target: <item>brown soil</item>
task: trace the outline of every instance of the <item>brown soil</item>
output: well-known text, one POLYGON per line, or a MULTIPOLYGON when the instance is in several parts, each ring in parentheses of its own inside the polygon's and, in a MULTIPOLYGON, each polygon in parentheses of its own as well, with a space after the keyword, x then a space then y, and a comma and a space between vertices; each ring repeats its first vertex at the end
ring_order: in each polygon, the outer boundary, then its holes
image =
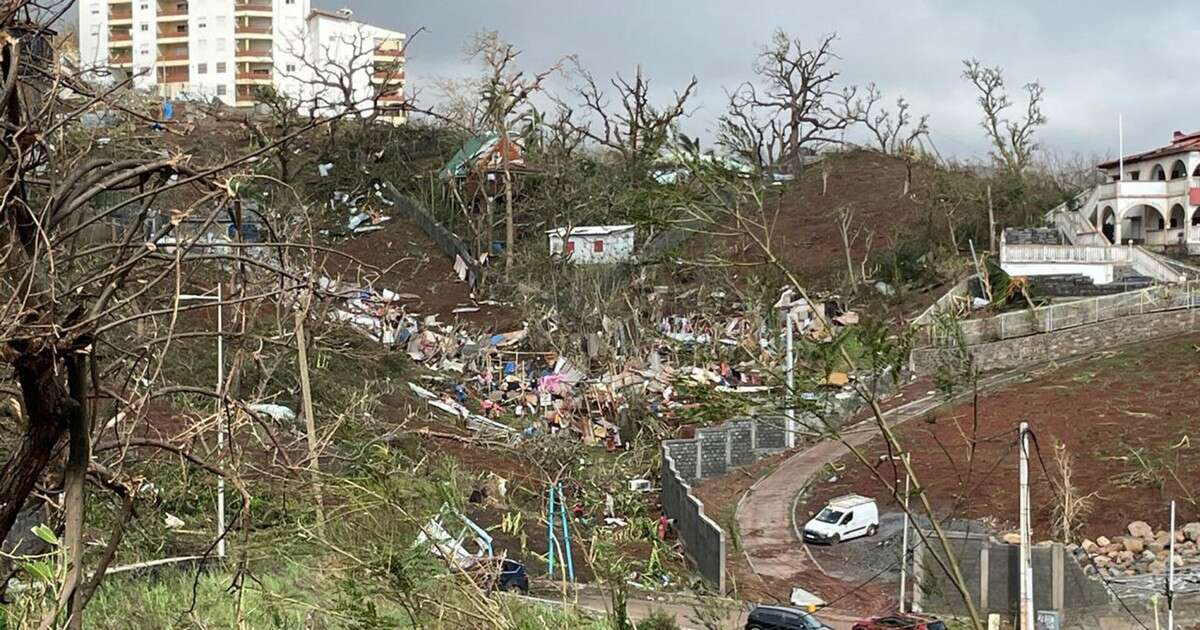
MULTIPOLYGON (((846 271, 845 254, 838 216, 840 208, 850 208, 854 215, 851 234, 862 225, 863 231, 852 251, 857 266, 866 252, 866 234, 873 231, 872 253, 886 249, 894 238, 920 224, 926 215, 912 195, 902 195, 907 168, 902 159, 866 150, 857 150, 840 154, 829 154, 822 162, 808 167, 802 178, 768 191, 765 203, 768 210, 767 223, 772 224, 770 248, 806 281, 832 289, 834 277, 846 271), (822 171, 829 173, 827 181, 823 182, 822 171)), ((744 237, 730 237, 721 240, 716 246, 719 255, 743 261, 762 261, 763 255, 754 242, 744 237)), ((915 166, 913 176, 913 189, 918 188, 929 174, 926 168, 915 166)), ((690 249, 693 255, 704 255, 713 242, 696 243, 690 249)))
POLYGON ((350 257, 327 254, 317 263, 325 273, 349 283, 417 295, 418 299, 406 303, 409 312, 423 315, 437 314, 442 322, 467 322, 490 332, 506 332, 520 327, 519 315, 510 307, 476 304, 468 284, 458 280, 453 268, 453 261, 446 258, 438 247, 414 224, 399 217, 394 217, 380 230, 337 240, 331 246, 350 257), (474 313, 458 314, 451 313, 456 307, 478 306, 480 310, 474 313))
MULTIPOLYGON (((1194 394, 1200 336, 1194 335, 1094 355, 1084 360, 1031 373, 1026 380, 980 396, 977 423, 971 402, 944 408, 923 419, 913 419, 898 429, 899 440, 911 449, 915 473, 939 515, 985 520, 998 531, 1011 531, 1018 519, 1017 426, 1027 420, 1037 439, 1031 445, 1030 477, 1035 535, 1042 540, 1052 538, 1052 513, 1056 494, 1050 480, 1058 478, 1054 445, 1062 443, 1073 461, 1072 484, 1079 495, 1090 495, 1091 508, 1079 533, 1086 537, 1122 535, 1131 521, 1144 520, 1156 529, 1167 528, 1168 499, 1177 498, 1180 523, 1200 519, 1194 488, 1200 485, 1200 443, 1191 444, 1190 433, 1200 433, 1196 420, 1200 400, 1194 394), (969 457, 969 437, 975 435, 977 442, 973 465, 969 457)), ((880 498, 882 511, 899 510, 880 483, 860 461, 848 459, 838 463, 837 481, 817 483, 799 514, 807 514, 835 495, 855 492, 880 498)), ((881 440, 875 440, 862 450, 886 480, 904 479, 882 458, 886 453, 881 440)))

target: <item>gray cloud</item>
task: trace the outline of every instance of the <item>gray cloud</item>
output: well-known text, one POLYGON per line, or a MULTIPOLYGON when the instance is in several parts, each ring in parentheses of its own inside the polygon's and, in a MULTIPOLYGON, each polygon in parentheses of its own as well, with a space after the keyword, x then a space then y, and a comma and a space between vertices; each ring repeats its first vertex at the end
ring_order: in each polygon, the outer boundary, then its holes
POLYGON ((1173 130, 1198 128, 1188 105, 1200 101, 1200 82, 1192 80, 1191 50, 1200 32, 1200 3, 1168 0, 1145 10, 1127 2, 934 0, 813 2, 808 0, 762 0, 738 3, 721 0, 612 0, 603 3, 562 0, 493 0, 489 2, 400 2, 396 0, 316 0, 326 8, 350 7, 360 19, 406 32, 427 28, 410 46, 409 84, 418 89, 434 76, 468 76, 477 71, 463 58, 463 44, 480 29, 494 29, 522 50, 521 66, 533 71, 572 53, 599 77, 630 72, 639 62, 662 96, 682 87, 693 74, 700 80, 693 115, 684 128, 705 137, 724 107, 724 91, 750 78, 754 53, 776 27, 808 40, 837 31, 839 66, 845 83, 876 82, 889 100, 903 94, 917 113, 929 113, 934 142, 945 156, 980 157, 987 151, 970 87, 960 77, 962 59, 972 57, 1003 67, 1018 107, 1022 83, 1037 80, 1046 88, 1044 148, 1057 154, 1116 155, 1118 112, 1124 115, 1127 152, 1165 144, 1173 130))

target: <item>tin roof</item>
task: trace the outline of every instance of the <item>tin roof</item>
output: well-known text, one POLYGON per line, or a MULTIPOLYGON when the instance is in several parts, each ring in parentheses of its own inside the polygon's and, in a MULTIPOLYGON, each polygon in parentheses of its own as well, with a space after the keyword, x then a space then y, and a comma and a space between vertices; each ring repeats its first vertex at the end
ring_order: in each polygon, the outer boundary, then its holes
POLYGON ((563 236, 569 231, 572 236, 583 236, 606 235, 631 230, 636 226, 632 224, 625 224, 623 225, 597 226, 579 226, 572 228, 557 228, 546 231, 547 234, 563 236))

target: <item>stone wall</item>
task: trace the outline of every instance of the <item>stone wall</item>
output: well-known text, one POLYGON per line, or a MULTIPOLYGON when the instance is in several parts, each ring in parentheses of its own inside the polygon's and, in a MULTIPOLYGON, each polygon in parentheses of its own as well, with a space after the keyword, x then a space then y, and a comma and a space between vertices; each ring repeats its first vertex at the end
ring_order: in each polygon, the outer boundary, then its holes
MULTIPOLYGON (((981 371, 1012 369, 1137 342, 1199 330, 1195 309, 1187 309, 1137 315, 1102 321, 1057 331, 968 346, 967 350, 981 371)), ((921 375, 933 373, 948 361, 953 361, 958 351, 953 348, 921 348, 912 350, 911 367, 914 374, 921 375)))

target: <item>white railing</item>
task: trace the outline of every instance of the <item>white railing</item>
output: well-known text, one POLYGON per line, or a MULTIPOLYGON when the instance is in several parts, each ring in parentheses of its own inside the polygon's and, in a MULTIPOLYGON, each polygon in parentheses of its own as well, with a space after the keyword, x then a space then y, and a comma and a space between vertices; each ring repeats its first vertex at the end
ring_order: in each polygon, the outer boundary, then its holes
POLYGON ((917 347, 953 346, 960 342, 967 346, 1024 336, 1051 332, 1119 318, 1149 313, 1200 307, 1200 282, 1194 281, 1181 284, 1158 285, 1141 290, 1028 309, 977 320, 946 321, 919 326, 916 342, 917 347))
POLYGON ((1057 263, 1131 264, 1131 258, 1128 248, 1108 246, 1074 245, 1006 244, 1002 250, 1001 263, 1028 263, 1034 262, 1057 263))

